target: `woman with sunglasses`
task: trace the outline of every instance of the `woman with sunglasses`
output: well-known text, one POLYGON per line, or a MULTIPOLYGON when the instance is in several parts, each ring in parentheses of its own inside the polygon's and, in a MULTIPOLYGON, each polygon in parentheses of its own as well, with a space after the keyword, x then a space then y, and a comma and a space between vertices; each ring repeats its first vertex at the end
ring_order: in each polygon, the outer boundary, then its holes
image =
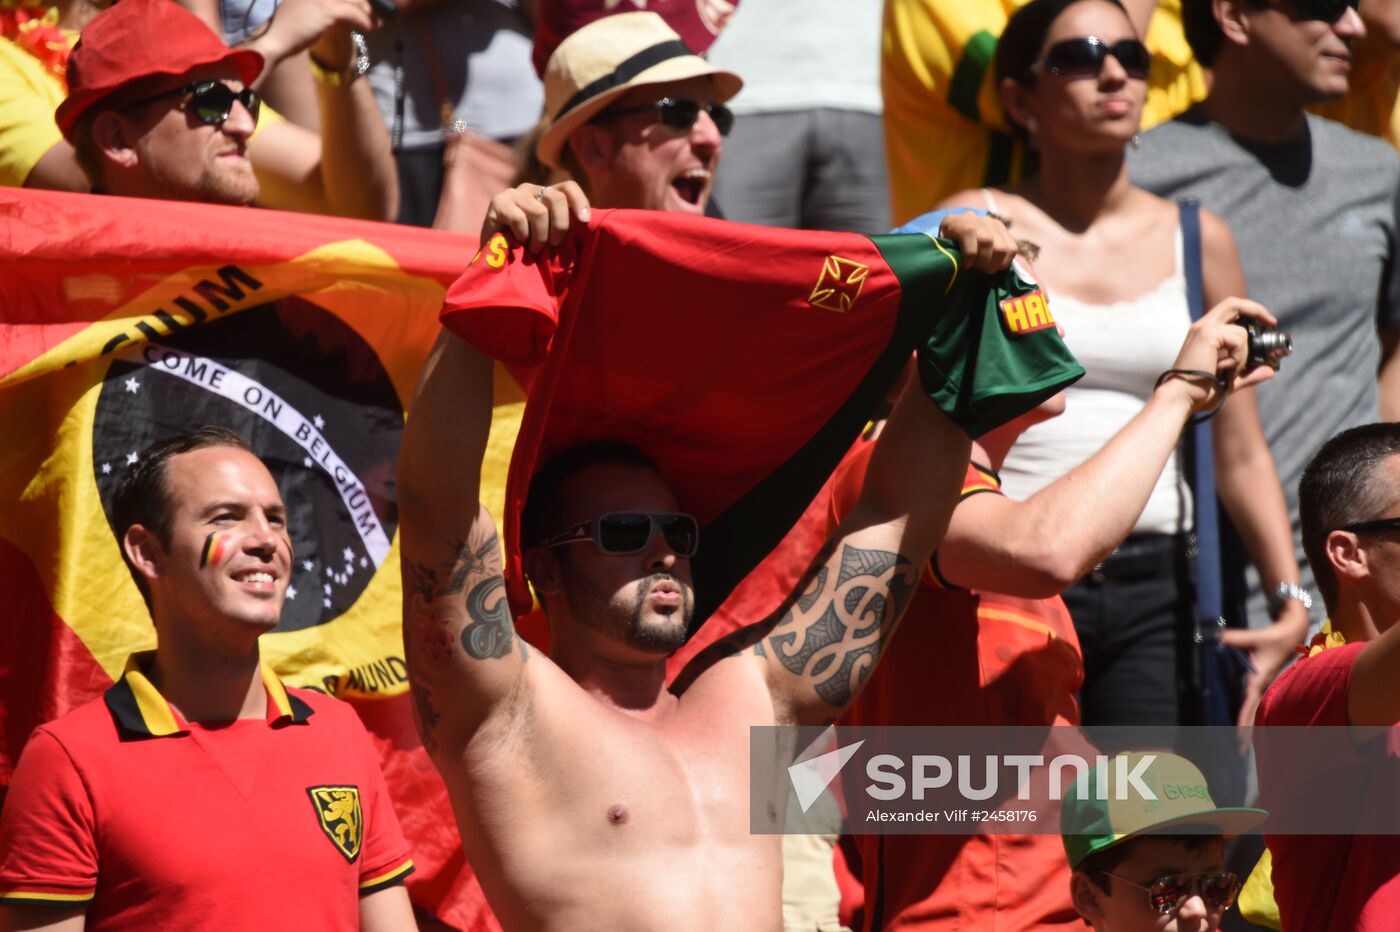
MULTIPOLYGON (((1178 208, 1131 185, 1124 153, 1137 131, 1148 84, 1149 56, 1119 0, 1033 0, 1013 14, 996 50, 996 73, 1008 122, 1026 137, 1038 163, 1025 179, 1004 189, 963 191, 939 206, 987 208, 1009 219, 1015 236, 1038 246, 1037 268, 1067 342, 1088 373, 1069 393, 1065 414, 1027 431, 1003 467, 1004 486, 1013 497, 1027 498, 1090 457, 1142 407, 1190 326, 1178 208)), ((1084 653, 1083 721, 1087 724, 1173 725, 1182 721, 1178 658, 1195 627, 1184 549, 1193 506, 1178 461, 1163 471, 1133 533, 1111 557, 1065 592, 1084 653)), ((1252 389, 1232 395, 1212 422, 1218 490, 1268 590, 1299 579, 1284 498, 1259 423, 1252 389)), ((1269 629, 1224 631, 1222 641, 1247 651, 1253 664, 1239 720, 1251 721, 1258 696, 1307 631, 1307 610, 1290 599, 1269 629)), ((1202 211, 1204 297, 1207 308, 1246 291, 1232 235, 1216 216, 1202 211)), ((1047 552, 1075 528, 1047 528, 1047 552)))

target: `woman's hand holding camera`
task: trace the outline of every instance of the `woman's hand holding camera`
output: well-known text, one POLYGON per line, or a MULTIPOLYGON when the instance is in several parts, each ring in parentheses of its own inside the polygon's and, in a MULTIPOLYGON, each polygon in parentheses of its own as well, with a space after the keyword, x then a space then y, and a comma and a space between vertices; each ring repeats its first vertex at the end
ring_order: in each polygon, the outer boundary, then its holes
POLYGON ((1237 322, 1242 318, 1252 319, 1269 328, 1276 327, 1277 321, 1264 306, 1248 299, 1233 297, 1220 302, 1191 326, 1172 368, 1164 373, 1157 390, 1180 394, 1189 404, 1193 414, 1212 410, 1222 403, 1227 392, 1256 385, 1273 377, 1275 371, 1265 364, 1246 371, 1249 349, 1249 333, 1237 322))

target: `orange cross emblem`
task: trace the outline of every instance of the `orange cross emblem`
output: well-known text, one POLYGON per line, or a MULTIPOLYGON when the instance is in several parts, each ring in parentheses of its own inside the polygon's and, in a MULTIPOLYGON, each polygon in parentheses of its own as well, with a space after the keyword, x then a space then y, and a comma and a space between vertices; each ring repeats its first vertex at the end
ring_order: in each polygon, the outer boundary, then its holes
POLYGON ((847 313, 852 309, 862 290, 865 281, 869 274, 869 267, 855 261, 832 255, 824 260, 820 276, 808 300, 811 306, 840 313, 847 313))

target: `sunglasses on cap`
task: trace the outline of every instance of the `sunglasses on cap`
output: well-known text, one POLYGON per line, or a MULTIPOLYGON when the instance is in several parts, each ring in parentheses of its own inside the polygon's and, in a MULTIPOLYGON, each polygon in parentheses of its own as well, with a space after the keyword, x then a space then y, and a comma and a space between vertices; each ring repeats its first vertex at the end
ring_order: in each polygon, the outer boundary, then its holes
POLYGON ((728 135, 733 126, 735 117, 732 111, 722 104, 714 103, 702 105, 694 100, 678 98, 664 97, 657 101, 641 106, 608 112, 605 116, 610 118, 655 110, 661 123, 668 127, 679 130, 691 130, 698 120, 701 111, 708 113, 722 136, 728 135))
POLYGON ((1173 874, 1161 877, 1146 887, 1108 871, 1100 872, 1147 892, 1150 907, 1158 914, 1168 915, 1174 912, 1194 893, 1200 896, 1208 909, 1213 912, 1224 912, 1232 906, 1241 886, 1237 875, 1229 871, 1218 870, 1192 874, 1173 874))
POLYGON ((257 93, 248 87, 236 92, 220 81, 211 80, 192 83, 130 103, 123 109, 134 109, 167 98, 187 93, 191 95, 189 102, 182 109, 188 113, 193 113, 200 122, 206 125, 221 126, 229 118, 235 101, 243 104, 256 124, 259 115, 261 99, 257 93))
POLYGON ((1291 7, 1298 19, 1334 23, 1342 17, 1348 8, 1359 9, 1360 0, 1292 0, 1287 6, 1291 7))
POLYGON ((538 546, 549 548, 590 540, 605 554, 624 555, 639 553, 648 547, 656 531, 660 529, 669 547, 680 557, 693 557, 698 550, 699 528, 695 518, 686 514, 613 512, 599 515, 588 521, 562 531, 542 541, 538 546))
POLYGON ((1117 60, 1129 77, 1137 79, 1146 79, 1149 72, 1151 57, 1145 45, 1136 39, 1124 39, 1110 45, 1098 37, 1090 36, 1062 41, 1050 47, 1040 61, 1031 66, 1030 72, 1033 76, 1043 71, 1053 76, 1071 79, 1097 77, 1109 55, 1117 60))

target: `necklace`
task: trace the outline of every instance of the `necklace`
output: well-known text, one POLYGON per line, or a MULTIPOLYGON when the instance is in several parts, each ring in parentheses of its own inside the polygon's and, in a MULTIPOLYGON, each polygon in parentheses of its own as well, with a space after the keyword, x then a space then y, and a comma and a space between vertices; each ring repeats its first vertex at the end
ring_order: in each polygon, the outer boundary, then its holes
POLYGON ((0 0, 0 36, 10 40, 40 61, 46 70, 65 83, 66 67, 73 40, 58 27, 58 8, 43 5, 41 0, 0 0))

